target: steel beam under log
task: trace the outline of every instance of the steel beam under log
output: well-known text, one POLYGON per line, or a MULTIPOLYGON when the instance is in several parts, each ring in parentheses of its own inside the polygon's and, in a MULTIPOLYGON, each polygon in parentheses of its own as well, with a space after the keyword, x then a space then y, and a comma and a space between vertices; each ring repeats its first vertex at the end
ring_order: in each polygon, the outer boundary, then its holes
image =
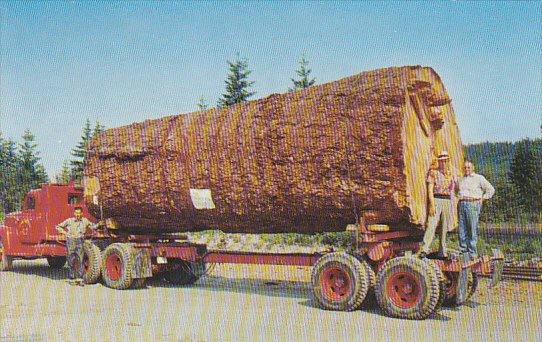
POLYGON ((270 265, 280 265, 303 266, 313 266, 322 255, 317 253, 312 254, 296 253, 292 253, 288 254, 284 253, 265 253, 243 252, 217 251, 209 251, 204 257, 204 261, 207 263, 230 263, 270 265))

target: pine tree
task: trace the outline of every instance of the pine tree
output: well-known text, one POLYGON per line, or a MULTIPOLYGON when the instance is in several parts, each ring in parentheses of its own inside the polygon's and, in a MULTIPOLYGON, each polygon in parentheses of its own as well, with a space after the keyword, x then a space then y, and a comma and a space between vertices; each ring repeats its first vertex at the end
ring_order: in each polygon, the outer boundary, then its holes
POLYGON ((20 162, 17 152, 16 144, 13 140, 9 139, 7 140, 3 140, 1 148, 2 152, 1 168, 2 176, 0 180, 0 191, 2 194, 3 208, 5 214, 16 210, 19 208, 19 182, 18 173, 20 162))
POLYGON ((92 137, 92 131, 90 125, 90 120, 87 118, 84 126, 82 132, 81 139, 75 148, 72 150, 71 155, 76 158, 70 161, 71 166, 72 178, 77 182, 81 182, 83 172, 85 159, 88 149, 88 144, 92 137))
POLYGON ((255 92, 248 91, 255 82, 246 80, 251 72, 248 68, 248 63, 246 59, 241 60, 237 52, 235 62, 228 61, 229 67, 229 73, 225 81, 226 85, 226 91, 218 101, 218 106, 223 107, 243 102, 255 94, 255 92))
POLYGON ((69 165, 69 163, 66 159, 63 163, 62 168, 59 174, 56 175, 55 179, 56 183, 61 184, 67 184, 70 182, 71 178, 71 173, 69 165))
POLYGON ((94 137, 105 130, 105 126, 101 125, 99 121, 97 120, 95 124, 94 128, 92 132, 92 137, 94 137))
POLYGON ((205 100, 203 96, 201 96, 198 101, 197 106, 199 111, 203 111, 207 110, 209 106, 205 100))
POLYGON ((309 76, 312 70, 307 68, 308 62, 305 57, 303 53, 299 62, 299 68, 296 72, 299 78, 299 79, 290 78, 294 85, 294 87, 289 89, 289 91, 303 89, 312 86, 315 82, 315 78, 310 78, 309 76))
POLYGON ((29 190, 38 188, 41 183, 47 183, 48 178, 44 168, 39 162, 40 158, 37 149, 37 145, 35 142, 35 137, 28 128, 23 135, 23 143, 19 145, 19 165, 20 169, 17 173, 19 181, 19 185, 18 189, 19 199, 18 204, 20 204, 25 195, 29 190))

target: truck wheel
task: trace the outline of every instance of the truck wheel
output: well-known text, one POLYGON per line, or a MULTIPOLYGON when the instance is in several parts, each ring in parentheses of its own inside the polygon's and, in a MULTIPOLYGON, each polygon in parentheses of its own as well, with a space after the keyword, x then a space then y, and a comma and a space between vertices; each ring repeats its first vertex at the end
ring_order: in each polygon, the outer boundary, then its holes
POLYGON ((181 260, 175 262, 177 267, 173 270, 168 271, 164 273, 164 277, 169 283, 177 285, 190 285, 196 282, 199 278, 196 268, 196 264, 192 262, 188 262, 181 260))
POLYGON ((99 248, 88 240, 84 244, 83 265, 84 279, 87 284, 93 284, 97 283, 100 277, 101 273, 101 252, 99 248))
POLYGON ((439 280, 437 276, 433 271, 432 267, 420 259, 415 257, 399 257, 390 260, 384 264, 378 273, 377 278, 375 291, 377 300, 380 306, 388 316, 411 319, 424 319, 433 314, 437 306, 439 297, 439 280))
POLYGON ((436 308, 435 307, 435 312, 438 312, 442 307, 446 299, 447 293, 447 283, 446 278, 444 274, 437 264, 433 262, 428 260, 428 263, 432 268, 434 272, 439 280, 439 295, 436 308))
POLYGON ((327 310, 352 311, 358 309, 361 305, 365 298, 371 281, 367 269, 359 259, 352 255, 342 252, 333 252, 325 255, 319 259, 314 266, 312 272, 311 279, 314 297, 319 306, 327 310))
POLYGON ((56 257, 47 257, 47 261, 49 265, 52 269, 60 269, 65 265, 66 261, 66 257, 60 256, 56 257))
POLYGON ((0 241, 0 271, 9 271, 13 270, 13 266, 12 261, 13 263, 13 258, 10 256, 5 255, 5 249, 3 245, 2 241, 0 241))
MULTIPOLYGON (((453 307, 457 306, 456 300, 457 296, 457 288, 459 280, 459 273, 455 272, 444 272, 446 280, 447 286, 446 297, 444 302, 444 306, 453 307)), ((476 291, 478 283, 478 275, 470 271, 467 286, 467 296, 466 300, 470 299, 476 291)))
POLYGON ((110 245, 103 251, 102 258, 102 277, 106 285, 111 288, 121 290, 130 288, 133 282, 132 275, 133 260, 132 255, 132 249, 129 244, 121 243, 115 243, 110 245))
POLYGON ((366 270, 367 278, 369 279, 368 288, 367 294, 363 302, 363 306, 367 307, 372 306, 376 303, 375 292, 376 279, 376 275, 374 271, 367 260, 366 260, 364 256, 358 254, 354 254, 357 259, 362 263, 366 270))

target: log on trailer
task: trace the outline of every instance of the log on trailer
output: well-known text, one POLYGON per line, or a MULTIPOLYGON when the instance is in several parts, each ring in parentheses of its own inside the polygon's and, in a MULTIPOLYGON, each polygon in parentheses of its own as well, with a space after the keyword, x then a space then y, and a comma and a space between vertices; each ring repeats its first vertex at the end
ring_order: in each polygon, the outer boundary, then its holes
POLYGON ((150 120, 104 131, 91 141, 84 172, 85 198, 90 211, 94 216, 114 219, 118 228, 132 232, 175 232, 219 229, 226 232, 259 233, 295 232, 304 233, 342 231, 360 216, 367 223, 389 224, 393 229, 423 229, 426 218, 426 175, 439 150, 445 149, 450 153, 452 166, 458 170, 463 161, 460 137, 450 99, 437 73, 431 67, 407 66, 388 68, 365 72, 336 81, 285 94, 274 94, 265 98, 226 107, 150 120))

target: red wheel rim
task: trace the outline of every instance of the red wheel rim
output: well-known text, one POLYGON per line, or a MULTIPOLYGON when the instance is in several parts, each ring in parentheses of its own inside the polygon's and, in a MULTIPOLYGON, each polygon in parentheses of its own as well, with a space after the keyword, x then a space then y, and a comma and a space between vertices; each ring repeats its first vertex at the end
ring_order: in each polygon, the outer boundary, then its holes
POLYGON ((406 272, 395 273, 388 281, 386 288, 388 296, 393 303, 401 308, 408 309, 418 304, 421 298, 421 288, 419 280, 413 274, 406 272))
POLYGON ((109 255, 106 261, 106 267, 107 273, 109 278, 114 281, 118 280, 122 271, 122 262, 120 258, 117 254, 113 254, 109 255))
POLYGON ((325 270, 320 278, 320 283, 323 290, 324 296, 330 300, 342 300, 350 291, 352 285, 350 275, 346 271, 341 268, 334 266, 336 267, 331 267, 325 270))

